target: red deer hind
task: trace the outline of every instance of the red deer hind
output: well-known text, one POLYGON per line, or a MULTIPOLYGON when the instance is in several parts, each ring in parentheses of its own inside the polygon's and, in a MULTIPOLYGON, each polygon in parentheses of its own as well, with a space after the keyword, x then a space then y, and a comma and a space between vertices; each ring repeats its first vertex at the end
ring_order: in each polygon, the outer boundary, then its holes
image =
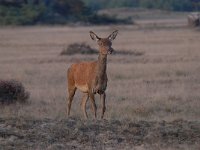
POLYGON ((84 113, 85 118, 88 118, 86 110, 86 103, 88 100, 88 98, 90 98, 92 106, 92 110, 94 114, 95 119, 96 118, 96 114, 97 108, 95 102, 95 95, 97 92, 100 96, 100 99, 102 103, 102 107, 101 118, 103 118, 106 109, 105 104, 106 93, 105 92, 107 85, 107 76, 106 72, 107 62, 107 54, 111 54, 114 51, 112 47, 112 41, 116 38, 118 31, 116 30, 106 38, 101 38, 94 33, 94 32, 90 31, 90 35, 92 40, 97 41, 97 43, 99 47, 99 53, 98 60, 93 62, 84 62, 72 64, 67 73, 68 91, 68 107, 67 112, 68 116, 70 115, 71 103, 72 105, 73 98, 77 89, 78 89, 84 93, 81 104, 81 107, 84 113))

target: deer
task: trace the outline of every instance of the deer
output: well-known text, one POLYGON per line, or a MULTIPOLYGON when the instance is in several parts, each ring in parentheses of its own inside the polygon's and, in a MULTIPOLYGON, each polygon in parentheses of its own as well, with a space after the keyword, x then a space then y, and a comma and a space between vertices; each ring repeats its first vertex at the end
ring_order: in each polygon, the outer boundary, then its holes
POLYGON ((95 120, 96 119, 96 115, 97 107, 95 101, 95 94, 99 94, 102 106, 101 114, 101 118, 103 118, 106 110, 105 102, 106 96, 106 92, 107 84, 108 80, 106 71, 107 67, 107 54, 111 54, 115 51, 112 47, 112 42, 116 37, 118 33, 118 30, 114 30, 109 36, 105 38, 101 38, 98 36, 92 31, 90 31, 90 35, 91 39, 97 42, 99 49, 98 56, 98 60, 96 61, 75 63, 70 66, 67 71, 68 96, 67 99, 68 99, 67 114, 69 117, 70 115, 70 111, 73 98, 77 89, 79 89, 83 94, 82 100, 81 103, 81 107, 84 114, 84 116, 87 120, 88 116, 86 110, 86 104, 89 98, 91 102, 91 106, 94 116, 95 120))

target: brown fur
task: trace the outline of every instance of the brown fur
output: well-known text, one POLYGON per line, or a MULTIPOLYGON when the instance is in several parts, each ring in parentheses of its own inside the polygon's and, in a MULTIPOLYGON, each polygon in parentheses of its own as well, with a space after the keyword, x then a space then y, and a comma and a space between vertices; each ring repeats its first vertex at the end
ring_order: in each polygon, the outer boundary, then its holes
POLYGON ((99 54, 98 61, 90 62, 84 62, 73 64, 71 66, 68 70, 67 76, 68 82, 68 115, 70 115, 71 104, 73 99, 73 97, 76 91, 76 89, 78 89, 84 93, 85 93, 82 99, 81 107, 82 107, 84 114, 84 115, 87 119, 86 105, 88 98, 90 98, 92 105, 92 109, 94 113, 95 119, 96 117, 96 106, 95 101, 94 94, 98 93, 102 102, 102 111, 101 118, 103 118, 106 107, 105 106, 105 99, 106 95, 105 92, 107 85, 107 76, 106 71, 107 59, 107 55, 108 53, 112 53, 113 50, 111 46, 112 45, 111 41, 114 40, 117 34, 117 31, 115 31, 110 35, 106 38, 100 38, 95 34, 91 30, 90 35, 93 40, 96 40, 99 46, 99 54))

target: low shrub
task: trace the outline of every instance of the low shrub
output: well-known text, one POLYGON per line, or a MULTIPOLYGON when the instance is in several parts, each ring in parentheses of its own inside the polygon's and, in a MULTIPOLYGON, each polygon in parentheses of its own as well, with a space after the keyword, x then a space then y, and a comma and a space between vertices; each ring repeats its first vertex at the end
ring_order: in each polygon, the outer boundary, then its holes
MULTIPOLYGON (((85 43, 72 43, 74 44, 70 44, 68 47, 64 47, 61 53, 59 54, 63 55, 67 55, 80 54, 98 54, 98 50, 96 49, 91 48, 90 45, 89 45, 85 43)), ((145 54, 145 53, 141 51, 131 50, 117 50, 113 52, 115 53, 114 54, 124 55, 128 55, 141 56, 145 54)))
POLYGON ((127 50, 129 51, 125 50, 118 50, 120 51, 116 51, 116 54, 124 55, 128 55, 141 56, 145 54, 145 52, 134 50, 127 50))
POLYGON ((61 53, 61 55, 66 55, 81 54, 96 54, 99 52, 95 49, 91 48, 88 44, 84 43, 72 43, 74 44, 70 44, 67 48, 66 46, 61 53))
POLYGON ((0 103, 3 104, 9 104, 18 102, 22 103, 27 102, 28 99, 30 95, 29 92, 26 91, 22 83, 18 81, 14 80, 0 80, 0 103))

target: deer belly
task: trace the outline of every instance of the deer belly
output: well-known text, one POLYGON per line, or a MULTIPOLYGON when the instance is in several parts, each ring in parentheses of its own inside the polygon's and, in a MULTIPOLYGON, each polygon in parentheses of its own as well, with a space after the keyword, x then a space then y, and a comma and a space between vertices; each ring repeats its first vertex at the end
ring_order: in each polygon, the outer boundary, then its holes
POLYGON ((88 86, 89 85, 75 85, 80 91, 84 92, 88 92, 89 91, 88 88, 89 90, 88 86))

